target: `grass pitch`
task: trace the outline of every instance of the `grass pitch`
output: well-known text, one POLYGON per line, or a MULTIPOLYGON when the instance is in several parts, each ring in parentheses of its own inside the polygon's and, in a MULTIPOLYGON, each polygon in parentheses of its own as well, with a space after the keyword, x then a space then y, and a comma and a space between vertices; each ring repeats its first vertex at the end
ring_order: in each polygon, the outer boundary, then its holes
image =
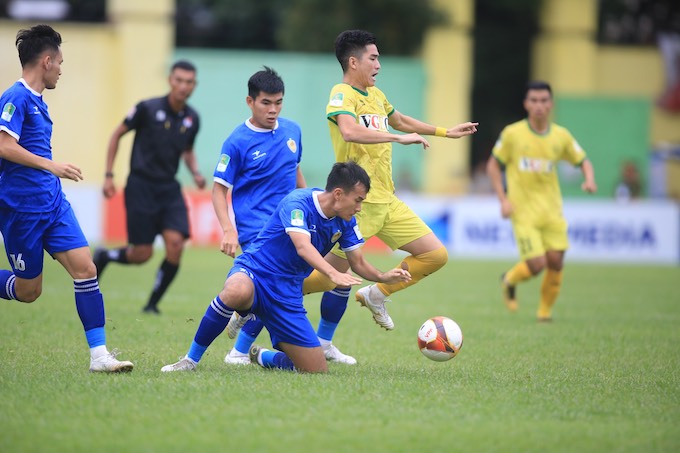
MULTIPOLYGON (((388 308, 397 328, 389 333, 379 328, 352 297, 334 342, 342 351, 358 358, 358 366, 331 365, 329 375, 305 375, 264 370, 255 366, 229 367, 221 361, 233 342, 223 335, 210 347, 196 373, 160 374, 160 367, 185 354, 205 309, 220 287, 232 261, 214 250, 188 249, 178 276, 161 304, 162 316, 141 314, 162 252, 142 267, 109 266, 100 283, 106 300, 108 344, 137 365, 130 375, 89 374, 87 345, 75 311, 71 281, 66 272, 47 256, 43 296, 32 306, 0 300, 0 452, 146 451, 264 451, 309 452, 518 451, 680 451, 680 270, 676 267, 589 265, 566 262, 563 290, 550 325, 534 321, 540 280, 519 286, 520 312, 508 314, 500 300, 498 277, 512 263, 455 261, 413 288, 396 294, 388 308), (445 364, 429 361, 416 348, 416 333, 424 319, 434 315, 450 316, 460 324, 466 340, 459 356, 445 364)), ((313 325, 318 321, 319 294, 305 298, 313 325)), ((383 269, 397 263, 399 258, 373 255, 371 261, 383 269)), ((268 345, 268 335, 262 334, 257 343, 268 345)), ((9 268, 3 252, 0 268, 9 268)))

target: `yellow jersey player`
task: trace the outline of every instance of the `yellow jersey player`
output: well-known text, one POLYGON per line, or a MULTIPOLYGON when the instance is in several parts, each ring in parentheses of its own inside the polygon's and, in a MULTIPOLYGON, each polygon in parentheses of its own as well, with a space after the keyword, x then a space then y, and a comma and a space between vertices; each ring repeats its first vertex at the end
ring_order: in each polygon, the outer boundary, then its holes
MULTIPOLYGON (((408 287, 441 268, 448 260, 447 250, 427 225, 404 203, 395 196, 392 175, 392 143, 419 144, 426 148, 430 143, 421 135, 433 135, 449 138, 458 138, 471 135, 476 132, 477 123, 467 122, 450 128, 436 127, 401 113, 392 106, 382 91, 375 86, 380 67, 376 38, 372 33, 361 30, 349 30, 341 33, 335 40, 335 53, 343 71, 343 81, 332 88, 326 114, 337 162, 355 161, 367 171, 371 178, 371 190, 363 204, 362 212, 355 214, 362 236, 366 239, 376 236, 394 250, 400 249, 410 253, 399 266, 411 273, 413 280, 391 284, 379 283, 359 289, 356 295, 357 301, 370 310, 376 323, 389 331, 395 327, 385 309, 386 298, 393 293, 408 287), (390 127, 405 134, 390 133, 390 127)), ((330 338, 347 305, 350 289, 338 287, 323 294, 321 305, 322 320, 318 333, 320 338, 330 338)), ((330 289, 334 286, 315 271, 305 282, 304 293, 330 289)), ((336 249, 325 258, 338 270, 348 269, 347 261, 342 251, 336 249)))
POLYGON ((562 200, 556 168, 558 161, 563 160, 581 168, 584 178, 581 189, 592 194, 597 190, 593 168, 585 153, 567 129, 549 121, 553 105, 552 92, 550 84, 540 81, 535 81, 528 84, 524 101, 527 118, 505 127, 495 145, 487 165, 487 172, 500 203, 502 216, 511 220, 521 260, 501 277, 504 301, 510 311, 515 312, 518 308, 515 287, 521 282, 529 279, 547 268, 542 282, 540 302, 537 315, 539 321, 552 321, 552 309, 561 288, 564 253, 568 249, 567 224, 562 212, 562 200), (506 193, 503 183, 504 172, 508 189, 506 193))

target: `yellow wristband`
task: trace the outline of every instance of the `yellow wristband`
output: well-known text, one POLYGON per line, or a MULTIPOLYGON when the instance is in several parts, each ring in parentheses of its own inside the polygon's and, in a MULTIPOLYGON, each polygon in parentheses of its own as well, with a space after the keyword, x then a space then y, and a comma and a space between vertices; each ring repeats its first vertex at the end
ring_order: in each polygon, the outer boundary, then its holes
POLYGON ((443 127, 436 127, 435 130, 435 136, 442 137, 446 137, 447 129, 443 127))

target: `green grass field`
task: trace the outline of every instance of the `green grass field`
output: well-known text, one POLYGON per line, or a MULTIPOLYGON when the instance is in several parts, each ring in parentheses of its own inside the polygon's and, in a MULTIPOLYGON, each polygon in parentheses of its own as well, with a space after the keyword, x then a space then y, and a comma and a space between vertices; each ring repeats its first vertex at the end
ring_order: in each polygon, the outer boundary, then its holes
MULTIPOLYGON (((417 286, 395 295, 388 307, 397 327, 389 333, 377 327, 368 312, 352 300, 334 343, 360 361, 354 368, 331 363, 329 375, 304 375, 264 370, 256 366, 228 367, 221 361, 232 343, 224 334, 209 348, 196 373, 161 375, 159 368, 185 354, 206 307, 221 286, 231 261, 213 250, 188 249, 177 279, 161 305, 161 317, 141 314, 160 256, 140 268, 109 266, 100 283, 106 299, 108 343, 137 365, 133 373, 124 375, 90 375, 88 349, 75 311, 71 281, 65 271, 47 257, 43 296, 32 306, 0 300, 0 452, 154 451, 345 451, 396 452, 431 451, 510 452, 553 451, 578 452, 680 451, 680 269, 567 263, 562 292, 551 324, 537 324, 534 319, 540 282, 536 280, 519 287, 520 312, 508 314, 499 299, 498 275, 512 263, 455 261, 417 286), (423 320, 436 314, 454 318, 462 327, 466 340, 459 356, 445 364, 428 361, 416 348, 416 333, 423 320)), ((319 295, 305 299, 312 323, 317 324, 319 295)), ((396 257, 374 256, 372 262, 384 268, 397 263, 396 257)), ((257 343, 268 345, 268 336, 262 335, 257 343)), ((9 268, 3 252, 0 268, 9 268)))

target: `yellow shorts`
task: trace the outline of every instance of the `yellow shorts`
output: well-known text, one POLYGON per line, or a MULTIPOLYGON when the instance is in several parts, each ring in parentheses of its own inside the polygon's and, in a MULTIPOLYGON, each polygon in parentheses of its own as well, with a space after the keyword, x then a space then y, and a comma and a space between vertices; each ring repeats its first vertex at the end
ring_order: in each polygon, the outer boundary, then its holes
MULTIPOLYGON (((355 215, 359 228, 364 240, 368 240, 375 235, 393 250, 397 249, 432 232, 425 222, 419 217, 403 202, 396 197, 389 203, 374 204, 370 203, 363 203, 361 211, 355 215)), ((342 258, 346 258, 344 253, 336 246, 331 252, 342 258)))
POLYGON ((567 233, 567 223, 565 219, 561 217, 554 217, 540 222, 525 222, 513 221, 513 230, 516 243, 520 253, 520 257, 523 261, 543 255, 548 251, 564 251, 568 249, 569 245, 567 233))

